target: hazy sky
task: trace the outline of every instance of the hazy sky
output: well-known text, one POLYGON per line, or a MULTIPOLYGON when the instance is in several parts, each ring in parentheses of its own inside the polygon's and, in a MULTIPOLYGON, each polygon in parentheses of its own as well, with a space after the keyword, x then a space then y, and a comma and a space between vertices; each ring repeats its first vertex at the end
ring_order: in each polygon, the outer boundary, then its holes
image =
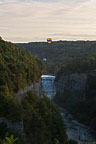
POLYGON ((0 0, 0 34, 5 40, 9 40, 13 42, 19 42, 38 41, 46 41, 47 38, 50 37, 54 40, 96 40, 96 0, 0 0))

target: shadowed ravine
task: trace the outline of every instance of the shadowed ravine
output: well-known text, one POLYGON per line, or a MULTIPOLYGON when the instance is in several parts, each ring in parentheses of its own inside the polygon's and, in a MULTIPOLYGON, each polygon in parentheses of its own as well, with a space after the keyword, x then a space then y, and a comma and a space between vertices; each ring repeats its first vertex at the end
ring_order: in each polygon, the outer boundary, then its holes
MULTIPOLYGON (((66 126, 68 138, 71 139, 72 139, 78 142, 78 144, 90 144, 94 141, 95 141, 94 135, 94 131, 88 127, 80 123, 72 117, 72 116, 66 109, 62 108, 61 107, 57 105, 59 108, 61 112, 61 114, 63 118, 64 122, 66 126)), ((51 100, 55 95, 56 93, 56 90, 54 82, 55 77, 53 76, 44 75, 41 77, 41 81, 42 89, 51 100)))

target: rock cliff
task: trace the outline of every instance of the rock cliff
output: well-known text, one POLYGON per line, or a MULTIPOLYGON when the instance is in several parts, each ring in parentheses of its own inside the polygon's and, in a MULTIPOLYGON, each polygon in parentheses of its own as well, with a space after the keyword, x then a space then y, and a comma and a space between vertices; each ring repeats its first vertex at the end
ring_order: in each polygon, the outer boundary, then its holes
POLYGON ((58 92, 62 94, 61 95, 65 93, 70 95, 71 95, 71 97, 78 99, 83 99, 84 94, 85 92, 86 84, 88 77, 88 75, 87 74, 83 74, 75 73, 73 74, 62 76, 58 79, 59 80, 55 82, 57 94, 58 92), (70 94, 69 93, 70 91, 70 94))
POLYGON ((62 106, 72 113, 76 118, 77 119, 81 122, 85 124, 90 126, 96 130, 96 123, 95 125, 96 117, 96 71, 93 71, 89 73, 75 73, 67 75, 62 75, 55 81, 56 89, 56 95, 54 99, 56 103, 62 106))

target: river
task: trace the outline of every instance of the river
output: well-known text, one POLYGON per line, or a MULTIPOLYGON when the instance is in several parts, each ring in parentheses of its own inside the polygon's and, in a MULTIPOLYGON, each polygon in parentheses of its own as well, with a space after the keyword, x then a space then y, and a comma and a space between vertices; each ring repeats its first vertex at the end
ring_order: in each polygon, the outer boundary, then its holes
MULTIPOLYGON (((88 127, 80 123, 76 120, 73 117, 67 110, 63 108, 58 105, 57 104, 57 108, 58 106, 61 112, 62 117, 66 126, 67 136, 68 134, 68 139, 72 139, 78 142, 78 144, 92 144, 93 141, 96 141, 96 139, 94 137, 94 131, 88 127)), ((46 93, 47 96, 51 99, 55 96, 56 92, 56 89, 54 84, 55 76, 47 75, 42 75, 41 78, 42 91, 46 93)))

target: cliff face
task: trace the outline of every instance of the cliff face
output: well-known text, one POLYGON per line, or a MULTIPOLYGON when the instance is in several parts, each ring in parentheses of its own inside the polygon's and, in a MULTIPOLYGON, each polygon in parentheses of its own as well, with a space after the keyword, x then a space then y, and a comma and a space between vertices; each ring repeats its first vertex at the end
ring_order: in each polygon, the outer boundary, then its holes
POLYGON ((37 83, 34 82, 33 84, 26 87, 22 90, 20 91, 16 94, 19 104, 21 104, 23 98, 26 97, 27 92, 29 91, 33 91, 36 96, 40 97, 41 89, 40 83, 39 82, 37 83))
POLYGON ((82 99, 83 98, 82 96, 84 95, 86 84, 88 77, 88 75, 86 74, 81 74, 76 73, 72 74, 63 76, 60 77, 58 81, 55 82, 57 94, 58 92, 62 94, 67 93, 67 95, 70 91, 70 94, 69 95, 74 98, 78 99, 82 99))
POLYGON ((82 73, 80 74, 76 73, 68 75, 64 75, 60 76, 58 80, 57 79, 55 83, 56 85, 56 94, 55 99, 54 99, 56 103, 62 106, 67 109, 81 122, 92 127, 92 128, 96 130, 96 123, 95 125, 96 119, 96 71, 94 71, 87 74, 82 73))

